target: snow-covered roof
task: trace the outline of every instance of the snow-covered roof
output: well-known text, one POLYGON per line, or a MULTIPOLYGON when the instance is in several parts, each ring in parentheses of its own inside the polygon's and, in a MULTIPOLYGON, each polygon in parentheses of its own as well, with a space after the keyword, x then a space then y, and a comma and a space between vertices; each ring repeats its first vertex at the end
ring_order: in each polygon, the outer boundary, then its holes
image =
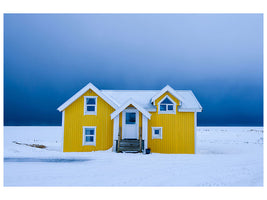
POLYGON ((59 111, 62 111, 66 108, 81 96, 87 91, 91 89, 98 95, 103 99, 116 110, 117 110, 127 104, 130 99, 138 106, 140 110, 144 109, 147 111, 155 112, 157 107, 153 104, 156 99, 167 91, 180 100, 181 104, 178 109, 178 111, 183 112, 201 112, 202 108, 198 101, 191 90, 175 90, 168 85, 161 90, 100 90, 95 87, 92 83, 89 83, 58 108, 59 111))
MULTIPOLYGON (((152 98, 160 92, 162 90, 100 90, 101 92, 111 99, 117 103, 117 104, 122 105, 130 98, 132 98, 137 104, 141 106, 148 111, 156 111, 156 106, 154 106, 151 102, 152 98)), ((191 90, 175 90, 176 95, 174 96, 180 96, 181 106, 179 107, 179 111, 184 112, 201 112, 202 108, 198 101, 191 90)))
POLYGON ((167 92, 169 92, 170 93, 180 101, 182 102, 185 101, 181 95, 168 85, 166 86, 161 90, 154 95, 151 99, 151 104, 152 102, 155 106, 155 100, 159 98, 162 95, 167 92))
POLYGON ((131 98, 120 107, 111 114, 111 119, 112 119, 117 116, 121 112, 130 105, 132 105, 145 116, 149 119, 150 119, 151 115, 149 112, 137 103, 131 98))
POLYGON ((156 92, 157 91, 151 90, 101 90, 101 92, 107 96, 112 99, 119 105, 123 105, 128 99, 132 98, 137 104, 141 106, 145 109, 149 111, 156 111, 156 107, 151 104, 150 101, 150 100, 156 92))

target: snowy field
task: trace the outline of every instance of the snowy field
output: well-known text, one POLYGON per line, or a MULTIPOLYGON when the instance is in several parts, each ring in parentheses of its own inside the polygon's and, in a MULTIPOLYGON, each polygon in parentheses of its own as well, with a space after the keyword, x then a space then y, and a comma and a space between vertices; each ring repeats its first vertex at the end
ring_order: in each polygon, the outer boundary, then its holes
POLYGON ((107 151, 76 153, 65 153, 61 152, 61 144, 62 134, 61 127, 4 127, 4 186, 263 186, 263 127, 198 127, 197 132, 197 152, 195 155, 177 154, 159 154, 155 153, 147 155, 140 154, 118 153, 114 153, 109 150, 107 151), (47 146, 44 149, 28 146, 25 144, 38 144, 47 146))

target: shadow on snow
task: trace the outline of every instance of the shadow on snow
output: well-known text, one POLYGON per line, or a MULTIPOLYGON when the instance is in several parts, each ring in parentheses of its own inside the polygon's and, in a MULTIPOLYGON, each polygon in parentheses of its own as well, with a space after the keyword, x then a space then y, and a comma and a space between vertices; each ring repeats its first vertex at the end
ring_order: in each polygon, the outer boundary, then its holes
POLYGON ((62 163, 79 162, 91 161, 89 160, 91 159, 72 159, 74 158, 70 159, 66 158, 67 159, 55 158, 21 158, 11 157, 13 158, 6 157, 8 158, 4 158, 4 162, 45 162, 62 163))

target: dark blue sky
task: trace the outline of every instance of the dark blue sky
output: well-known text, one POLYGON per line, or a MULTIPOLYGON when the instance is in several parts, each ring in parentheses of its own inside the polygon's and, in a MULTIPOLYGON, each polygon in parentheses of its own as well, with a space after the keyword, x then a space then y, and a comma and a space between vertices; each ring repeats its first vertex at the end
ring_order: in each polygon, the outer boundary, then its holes
POLYGON ((191 89, 194 93, 203 107, 203 113, 198 113, 198 125, 218 125, 263 126, 263 15, 259 14, 86 14, 68 15, 4 14, 4 125, 59 125, 61 121, 61 114, 56 109, 64 102, 90 81, 100 89, 161 89, 167 84, 176 89, 191 89))

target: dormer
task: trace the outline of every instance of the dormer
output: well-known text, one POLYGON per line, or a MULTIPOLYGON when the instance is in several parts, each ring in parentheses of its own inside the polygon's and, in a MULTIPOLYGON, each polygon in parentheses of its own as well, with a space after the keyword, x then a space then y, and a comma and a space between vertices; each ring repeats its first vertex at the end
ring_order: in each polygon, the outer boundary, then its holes
POLYGON ((177 109, 176 105, 177 105, 175 101, 171 99, 169 95, 165 95, 158 103, 157 107, 158 107, 157 109, 159 114, 176 114, 176 109, 177 109))
POLYGON ((153 105, 157 106, 157 112, 160 114, 176 114, 178 108, 177 107, 181 105, 182 101, 182 98, 178 96, 178 95, 174 89, 167 85, 166 87, 165 87, 152 97, 151 102, 153 105))

